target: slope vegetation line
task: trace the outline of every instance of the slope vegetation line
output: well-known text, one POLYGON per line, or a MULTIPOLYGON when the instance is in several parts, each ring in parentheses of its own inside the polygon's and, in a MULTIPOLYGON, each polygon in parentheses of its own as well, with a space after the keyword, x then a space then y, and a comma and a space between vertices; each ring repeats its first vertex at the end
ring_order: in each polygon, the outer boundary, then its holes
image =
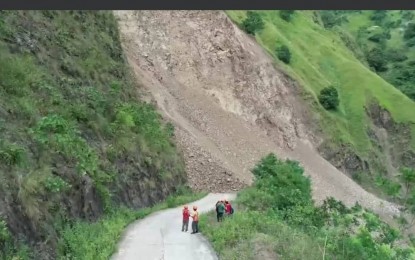
MULTIPOLYGON (((125 232, 124 236, 119 245, 118 252, 111 258, 114 260, 157 259, 171 260, 190 259, 213 260, 219 259, 216 254, 205 239, 200 234, 190 235, 191 229, 191 223, 189 223, 189 233, 180 232, 181 224, 181 207, 177 208, 161 211, 149 216, 144 219, 130 225, 125 232)), ((197 205, 199 213, 204 213, 214 209, 214 205, 218 200, 223 199, 233 200, 236 194, 210 194, 204 198, 188 205, 197 205)))
POLYGON ((190 183, 195 188, 214 189, 209 183, 221 178, 223 172, 227 172, 233 179, 229 178, 223 183, 219 182, 213 187, 225 189, 237 180, 250 185, 252 176, 250 170, 258 160, 269 152, 273 152, 283 158, 290 158, 300 161, 313 182, 313 195, 318 203, 330 195, 350 206, 357 202, 389 219, 399 211, 396 205, 382 200, 367 192, 324 159, 316 152, 308 140, 315 137, 308 129, 312 129, 311 116, 298 98, 295 85, 290 79, 275 69, 271 58, 250 38, 236 27, 223 12, 211 11, 117 11, 124 50, 137 77, 153 97, 164 114, 171 117, 177 129, 177 138, 184 151, 190 183), (193 154, 196 147, 201 149, 206 157, 193 154), (208 163, 213 163, 209 166, 197 171, 208 163))

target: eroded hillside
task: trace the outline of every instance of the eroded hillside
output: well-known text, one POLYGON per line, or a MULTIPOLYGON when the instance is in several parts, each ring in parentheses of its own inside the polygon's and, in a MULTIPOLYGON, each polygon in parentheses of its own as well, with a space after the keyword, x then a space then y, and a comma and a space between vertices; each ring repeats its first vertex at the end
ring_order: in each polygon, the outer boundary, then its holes
POLYGON ((314 198, 320 201, 328 196, 333 196, 351 206, 357 201, 363 205, 385 215, 392 216, 398 209, 390 203, 380 200, 363 189, 325 160, 314 149, 311 143, 317 143, 321 137, 313 134, 319 133, 315 124, 318 120, 308 107, 302 105, 301 92, 295 83, 286 75, 274 67, 273 61, 254 40, 237 28, 223 12, 211 11, 115 11, 116 15, 119 19, 124 50, 140 82, 147 87, 149 93, 166 116, 173 120, 177 128, 178 141, 185 152, 186 165, 191 185, 198 189, 207 188, 211 190, 239 188, 240 184, 248 184, 252 182, 250 170, 256 161, 269 152, 275 152, 281 157, 288 157, 300 161, 312 179, 314 198))
MULTIPOLYGON (((272 135, 278 147, 295 147, 297 138, 307 136, 302 121, 306 121, 307 113, 295 96, 297 89, 293 82, 286 76, 274 69, 272 62, 258 45, 235 27, 225 14, 208 12, 162 12, 116 12, 121 19, 121 25, 126 53, 138 77, 149 90, 166 115, 177 121, 178 125, 189 134, 179 133, 180 139, 185 148, 191 178, 196 175, 198 165, 192 166, 195 160, 202 165, 215 161, 226 169, 206 169, 206 175, 210 174, 216 178, 222 170, 233 172, 236 177, 249 184, 249 171, 254 162, 264 153, 256 148, 258 141, 255 134, 272 135), (211 154, 202 157, 194 152, 194 145, 200 145, 211 154), (253 133, 251 127, 260 127, 254 129, 258 132, 253 133)), ((274 149, 265 142, 261 144, 269 150, 274 149)), ((192 180, 193 185, 199 184, 201 180, 192 180)))

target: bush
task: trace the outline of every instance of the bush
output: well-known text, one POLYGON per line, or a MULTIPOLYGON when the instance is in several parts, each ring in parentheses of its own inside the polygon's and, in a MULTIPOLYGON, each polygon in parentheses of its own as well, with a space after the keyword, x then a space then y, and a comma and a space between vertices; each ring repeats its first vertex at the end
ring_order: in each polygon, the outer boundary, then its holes
POLYGON ((384 44, 387 39, 390 39, 391 36, 389 32, 384 32, 380 33, 376 33, 370 36, 368 39, 369 40, 373 42, 378 43, 384 44))
POLYGON ((401 62, 407 60, 408 58, 405 54, 404 50, 391 49, 386 52, 386 56, 388 60, 396 62, 401 62))
POLYGON ((387 65, 384 53, 383 52, 380 48, 373 48, 373 49, 369 51, 366 55, 366 59, 367 59, 369 65, 373 68, 374 68, 376 72, 383 72, 387 70, 387 65))
POLYGON ((415 23, 409 23, 406 28, 404 32, 404 36, 403 36, 405 40, 409 40, 415 37, 415 23))
POLYGON ((248 11, 247 14, 247 18, 243 21, 242 26, 243 28, 248 34, 255 35, 256 32, 261 31, 264 27, 264 23, 261 17, 258 13, 252 11, 248 11))
POLYGON ((387 16, 386 10, 375 10, 371 16, 370 19, 376 23, 374 24, 380 25, 384 20, 387 16))
POLYGON ((12 144, 0 142, 0 162, 5 165, 12 166, 16 165, 20 165, 24 162, 25 156, 25 150, 21 147, 16 144, 12 144))
POLYGON ((336 88, 332 86, 328 87, 327 87, 322 90, 321 91, 318 98, 321 105, 327 110, 333 110, 337 108, 339 104, 339 99, 338 92, 336 88))
POLYGON ((292 17, 295 12, 294 10, 283 10, 279 11, 279 14, 282 19, 288 22, 290 22, 292 19, 292 17))
POLYGON ((284 63, 289 64, 291 59, 291 53, 289 49, 286 45, 284 45, 276 49, 276 54, 279 60, 283 61, 284 63))
MULTIPOLYGON (((271 198, 269 208, 287 209, 290 207, 297 205, 297 206, 308 205, 312 202, 311 195, 311 183, 309 178, 303 175, 304 170, 299 166, 298 162, 287 160, 286 162, 278 160, 274 154, 270 154, 261 160, 261 161, 252 171, 254 175, 257 179, 254 187, 264 195, 264 201, 266 197, 271 198)), ((260 199, 261 195, 257 198, 260 199)))
POLYGON ((334 11, 321 11, 321 19, 325 28, 329 29, 337 25, 340 25, 341 23, 341 19, 337 18, 339 17, 332 12, 334 11))
MULTIPOLYGON (((364 209, 357 204, 351 208, 346 207, 343 203, 332 198, 325 199, 322 206, 316 207, 311 199, 310 183, 297 162, 289 161, 281 161, 271 154, 261 160, 253 170, 256 179, 253 186, 240 192, 238 197, 234 204, 239 209, 237 214, 230 219, 226 218, 223 222, 217 223, 213 212, 207 215, 202 215, 201 224, 204 234, 212 243, 214 248, 219 254, 221 259, 235 259, 235 254, 240 259, 258 259, 258 255, 252 253, 259 246, 271 255, 270 259, 305 259, 341 259, 349 260, 356 259, 414 259, 413 248, 405 246, 399 231, 382 222, 378 216, 364 209), (257 240, 260 235, 266 240, 257 240), (292 202, 287 206, 286 200, 292 202), (293 201, 293 196, 298 199, 293 201)), ((410 171, 406 170, 405 178, 411 181, 415 179, 410 171)))

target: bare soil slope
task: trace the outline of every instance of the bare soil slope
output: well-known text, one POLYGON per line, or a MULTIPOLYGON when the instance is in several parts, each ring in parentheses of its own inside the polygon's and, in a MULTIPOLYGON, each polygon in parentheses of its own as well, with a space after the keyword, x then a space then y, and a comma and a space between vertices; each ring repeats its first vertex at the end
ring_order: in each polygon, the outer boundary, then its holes
POLYGON ((396 206, 380 199, 367 192, 319 155, 312 146, 316 138, 312 133, 314 118, 301 103, 295 83, 274 67, 271 59, 256 42, 235 26, 222 11, 116 11, 122 36, 123 48, 138 80, 144 85, 166 117, 175 123, 177 138, 184 152, 189 180, 193 188, 221 192, 238 189, 252 182, 250 170, 260 158, 270 152, 300 161, 312 180, 314 198, 319 202, 330 195, 349 205, 357 202, 385 216, 390 217, 399 211, 396 206))

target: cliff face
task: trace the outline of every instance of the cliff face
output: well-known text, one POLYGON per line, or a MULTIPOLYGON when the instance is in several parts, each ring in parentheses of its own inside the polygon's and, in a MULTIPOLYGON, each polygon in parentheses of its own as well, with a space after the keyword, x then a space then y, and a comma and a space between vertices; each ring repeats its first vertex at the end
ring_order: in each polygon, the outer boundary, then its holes
MULTIPOLYGON (((171 128, 164 124, 153 108, 140 100, 137 90, 139 86, 132 82, 122 54, 116 22, 111 12, 51 12, 2 11, 0 17, 0 130, 1 134, 0 141, 0 217, 6 224, 5 229, 15 240, 22 239, 34 246, 38 254, 37 259, 54 258, 58 238, 63 227, 76 219, 95 220, 120 205, 136 208, 153 205, 172 193, 177 187, 185 183, 184 164, 173 142, 171 128)), ((11 250, 9 238, 1 237, 4 251, 11 250)))

